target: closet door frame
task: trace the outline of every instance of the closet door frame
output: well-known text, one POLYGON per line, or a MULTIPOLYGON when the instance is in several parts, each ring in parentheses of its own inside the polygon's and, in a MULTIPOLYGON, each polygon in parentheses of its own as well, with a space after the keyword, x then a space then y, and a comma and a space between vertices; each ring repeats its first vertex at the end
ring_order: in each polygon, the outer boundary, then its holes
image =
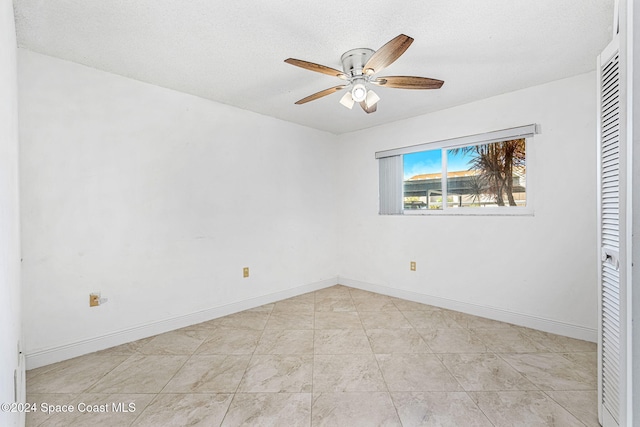
MULTIPOLYGON (((627 426, 629 405, 627 401, 631 395, 631 384, 628 378, 630 357, 630 311, 627 287, 627 271, 629 264, 627 251, 630 238, 627 231, 627 193, 627 163, 629 158, 627 154, 626 109, 627 96, 626 89, 626 61, 620 49, 620 38, 617 34, 598 58, 597 80, 597 210, 598 290, 598 414, 600 423, 605 427, 627 426), (618 198, 619 205, 618 226, 618 251, 604 250, 603 239, 603 214, 602 203, 603 199, 602 122, 602 109, 603 105, 602 90, 602 67, 618 54, 619 117, 618 198), (607 393, 611 396, 611 387, 609 382, 608 390, 603 390, 603 375, 611 374, 610 367, 605 366, 603 340, 603 271, 607 262, 609 271, 612 265, 617 265, 619 300, 617 319, 619 326, 618 342, 619 350, 617 357, 618 372, 617 403, 613 409, 613 414, 603 403, 607 393)), ((610 320, 612 311, 610 305, 606 309, 610 320)), ((608 353, 608 359, 611 364, 611 353, 608 353)), ((607 405, 611 407, 611 400, 607 405)))

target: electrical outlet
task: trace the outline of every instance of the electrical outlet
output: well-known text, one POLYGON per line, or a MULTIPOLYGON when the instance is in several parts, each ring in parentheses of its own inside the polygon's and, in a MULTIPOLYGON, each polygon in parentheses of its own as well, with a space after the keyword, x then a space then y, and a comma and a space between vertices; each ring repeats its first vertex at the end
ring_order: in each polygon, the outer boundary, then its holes
POLYGON ((99 306, 100 304, 100 293, 91 293, 90 295, 89 302, 89 306, 92 307, 99 306))
POLYGON ((410 264, 410 270, 412 271, 416 271, 416 263, 415 261, 411 261, 410 264))
POLYGON ((244 267, 243 270, 243 277, 245 278, 249 277, 249 267, 244 267))

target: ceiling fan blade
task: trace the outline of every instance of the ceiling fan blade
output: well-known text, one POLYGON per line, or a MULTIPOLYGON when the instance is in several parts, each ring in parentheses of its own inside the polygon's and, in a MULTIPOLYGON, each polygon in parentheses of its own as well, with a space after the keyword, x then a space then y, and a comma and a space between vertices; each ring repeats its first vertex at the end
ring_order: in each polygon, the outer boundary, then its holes
POLYGON ((365 112, 369 114, 377 111, 377 104, 375 104, 368 108, 365 102, 363 101, 359 103, 362 108, 365 112))
POLYGON ((391 64, 396 60, 406 51, 413 41, 414 39, 403 34, 400 34, 376 51, 367 62, 364 67, 364 74, 371 75, 382 70, 391 64))
POLYGON ((295 104, 300 105, 320 98, 329 95, 345 88, 348 85, 339 85, 313 94, 297 101, 295 104))
POLYGON ((302 60, 292 58, 288 58, 283 62, 296 66, 312 71, 317 72, 328 75, 338 77, 344 80, 348 77, 342 72, 338 70, 322 65, 302 60))
POLYGON ((370 81, 373 84, 385 87, 407 89, 439 89, 444 83, 444 81, 430 78, 409 76, 388 76, 386 77, 380 77, 370 81))

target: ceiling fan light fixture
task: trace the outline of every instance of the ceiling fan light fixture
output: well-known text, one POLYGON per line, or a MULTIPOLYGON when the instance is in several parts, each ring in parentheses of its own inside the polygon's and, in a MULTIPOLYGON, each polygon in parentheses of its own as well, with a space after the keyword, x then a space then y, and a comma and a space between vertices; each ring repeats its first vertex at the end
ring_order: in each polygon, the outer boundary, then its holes
POLYGON ((357 102, 361 102, 365 100, 367 95, 367 90, 364 84, 362 83, 355 83, 351 91, 351 94, 353 101, 357 102))
POLYGON ((373 77, 378 73, 396 61, 407 49, 414 39, 404 34, 400 34, 376 51, 368 48, 358 48, 347 51, 341 57, 342 71, 315 63, 293 58, 285 59, 286 63, 311 71, 337 77, 346 80, 345 84, 332 87, 303 98, 295 102, 298 106, 331 94, 343 89, 349 88, 346 94, 340 99, 340 103, 351 110, 356 101, 364 111, 369 114, 377 111, 377 104, 380 98, 376 93, 368 89, 369 84, 390 88, 407 89, 439 89, 445 81, 425 77, 407 76, 397 76, 373 77))
POLYGON ((347 108, 352 109, 355 102, 352 97, 351 92, 346 92, 342 98, 341 97, 340 104, 341 104, 347 108))
POLYGON ((367 108, 370 108, 377 104, 378 101, 380 101, 380 97, 372 90, 368 90, 365 100, 365 105, 366 103, 367 108))

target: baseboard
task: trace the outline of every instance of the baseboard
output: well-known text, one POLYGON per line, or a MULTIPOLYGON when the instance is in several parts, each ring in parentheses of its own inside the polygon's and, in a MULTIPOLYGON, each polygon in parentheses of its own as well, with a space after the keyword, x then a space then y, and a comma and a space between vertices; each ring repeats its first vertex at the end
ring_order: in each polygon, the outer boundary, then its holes
POLYGON ((26 355, 26 369, 32 369, 69 359, 119 345, 203 322, 270 303, 332 286, 338 283, 336 277, 285 290, 256 297, 184 315, 136 326, 131 328, 80 341, 36 351, 26 355))
POLYGON ((523 313, 514 312, 498 308, 485 306, 429 295, 351 279, 343 277, 338 277, 338 283, 347 286, 394 297, 470 314, 543 331, 555 334, 593 342, 597 342, 597 330, 577 325, 539 317, 523 313))
POLYGON ((336 277, 305 285, 228 304, 188 314, 146 324, 84 340, 33 352, 26 355, 26 369, 32 369, 58 362, 184 327, 203 322, 277 301, 339 284, 359 289, 466 313, 574 338, 593 342, 597 342, 597 331, 593 329, 521 313, 444 298, 341 277, 336 277))

